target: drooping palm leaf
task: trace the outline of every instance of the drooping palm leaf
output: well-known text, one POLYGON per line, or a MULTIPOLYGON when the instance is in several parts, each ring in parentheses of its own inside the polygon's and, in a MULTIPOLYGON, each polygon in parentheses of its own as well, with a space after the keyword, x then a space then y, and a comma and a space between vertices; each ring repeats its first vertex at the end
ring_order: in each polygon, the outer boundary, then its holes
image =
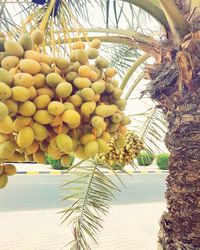
POLYGON ((73 170, 68 172, 69 175, 75 176, 69 181, 68 179, 62 187, 62 189, 68 194, 62 199, 67 201, 72 200, 71 204, 67 208, 62 211, 63 215, 63 222, 68 221, 73 227, 74 240, 71 243, 75 249, 81 249, 86 250, 90 249, 90 243, 98 241, 98 233, 102 226, 103 217, 108 213, 109 209, 109 202, 113 200, 114 196, 114 191, 119 191, 119 189, 112 181, 106 173, 102 169, 100 165, 90 163, 87 165, 77 165, 73 170))

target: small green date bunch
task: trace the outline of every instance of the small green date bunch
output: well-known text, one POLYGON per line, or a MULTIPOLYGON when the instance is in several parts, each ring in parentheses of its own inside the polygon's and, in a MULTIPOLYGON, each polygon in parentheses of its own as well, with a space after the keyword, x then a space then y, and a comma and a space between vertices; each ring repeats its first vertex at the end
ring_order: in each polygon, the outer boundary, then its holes
POLYGON ((108 145, 109 146, 109 150, 107 153, 103 153, 97 154, 94 158, 96 161, 102 164, 107 164, 111 166, 115 165, 116 164, 122 164, 126 165, 128 164, 136 158, 141 150, 144 149, 144 145, 142 141, 140 139, 133 131, 130 131, 125 134, 121 135, 116 135, 110 139, 110 141, 108 145))

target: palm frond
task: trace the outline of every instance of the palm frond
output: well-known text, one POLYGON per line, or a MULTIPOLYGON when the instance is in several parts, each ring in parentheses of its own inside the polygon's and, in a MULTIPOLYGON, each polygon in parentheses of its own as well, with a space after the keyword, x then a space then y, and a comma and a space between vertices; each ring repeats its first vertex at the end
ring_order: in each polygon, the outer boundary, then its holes
MULTIPOLYGON (((118 28, 124 26, 125 23, 127 27, 135 31, 143 33, 148 32, 153 28, 148 24, 151 23, 153 19, 151 16, 152 13, 148 13, 149 8, 146 9, 138 8, 138 4, 134 1, 129 0, 131 1, 125 0, 121 1, 105 0, 104 3, 104 22, 107 28, 118 28), (131 16, 128 19, 127 16, 131 16)), ((161 11, 157 6, 150 3, 150 7, 157 8, 157 9, 160 13, 161 11)), ((148 1, 140 1, 145 3, 141 4, 144 8, 146 2, 148 1)), ((162 15, 164 16, 163 12, 162 15)), ((155 13, 155 11, 152 12, 155 13)))
POLYGON ((135 62, 140 55, 140 54, 138 50, 132 47, 124 45, 114 44, 104 44, 102 47, 103 54, 104 52, 110 60, 110 62, 111 66, 116 68, 118 71, 120 78, 123 78, 128 68, 133 64, 134 60, 135 62))
POLYGON ((11 15, 11 13, 8 9, 8 5, 5 3, 1 3, 0 18, 0 29, 1 31, 6 33, 15 27, 16 24, 14 20, 13 15, 11 15))
MULTIPOLYGON (((152 29, 152 26, 144 27, 153 21, 152 20, 149 14, 136 6, 134 4, 130 4, 125 1, 102 0, 98 1, 98 0, 93 1, 89 0, 83 0, 75 1, 69 0, 67 1, 59 1, 59 5, 63 8, 64 5, 68 7, 76 18, 82 23, 86 24, 88 27, 88 23, 92 27, 99 26, 99 24, 103 27, 110 27, 116 28, 123 27, 127 28, 144 33, 152 29), (95 23, 96 16, 94 17, 93 13, 98 8, 99 10, 98 15, 98 19, 101 20, 101 24, 96 22, 95 23), (131 18, 127 18, 128 15, 131 18)), ((15 16, 20 14, 24 17, 27 17, 39 10, 43 12, 47 9, 49 2, 48 0, 44 5, 39 5, 32 2, 33 1, 25 0, 23 2, 19 1, 14 2, 10 1, 3 3, 8 12, 12 3, 15 15, 15 16)), ((60 13, 60 7, 57 12, 60 13)), ((65 18, 70 21, 67 17, 65 18)), ((39 19, 39 16, 36 18, 39 19)))
POLYGON ((66 192, 66 196, 62 199, 67 201, 72 200, 72 203, 65 209, 60 213, 63 213, 63 222, 69 222, 69 224, 73 225, 73 231, 74 239, 72 243, 75 250, 76 249, 81 249, 86 250, 91 249, 89 245, 93 242, 97 243, 98 239, 98 233, 102 225, 103 217, 108 213, 109 209, 109 202, 113 200, 114 196, 114 191, 119 191, 119 189, 112 181, 107 174, 102 171, 102 167, 94 163, 90 163, 90 164, 82 166, 78 164, 73 170, 67 173, 74 176, 71 181, 67 180, 61 188, 66 192))
POLYGON ((156 0, 124 0, 124 1, 136 6, 137 6, 141 9, 139 10, 144 10, 147 15, 147 13, 152 16, 163 25, 167 28, 169 27, 167 20, 163 12, 160 7, 159 2, 156 0))
POLYGON ((146 147, 149 151, 153 153, 156 151, 161 151, 164 144, 163 142, 165 135, 167 131, 167 123, 161 111, 155 107, 150 107, 152 108, 148 108, 145 112, 136 114, 130 116, 132 120, 132 125, 130 126, 133 130, 137 132, 137 133, 144 142, 146 147))

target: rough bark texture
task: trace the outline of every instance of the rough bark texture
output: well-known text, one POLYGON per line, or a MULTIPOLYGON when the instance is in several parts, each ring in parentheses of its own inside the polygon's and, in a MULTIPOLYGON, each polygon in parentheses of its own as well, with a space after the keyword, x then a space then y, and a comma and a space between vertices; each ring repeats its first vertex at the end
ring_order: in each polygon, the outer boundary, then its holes
POLYGON ((167 119, 169 123, 169 131, 166 136, 165 142, 171 154, 169 169, 169 175, 167 179, 167 190, 166 195, 168 208, 168 212, 164 213, 160 223, 161 227, 159 235, 159 240, 162 246, 160 249, 172 250, 181 249, 189 250, 200 249, 200 87, 198 90, 192 93, 188 93, 182 98, 174 96, 168 99, 174 104, 172 110, 168 110, 167 119))
MULTIPOLYGON (((200 31, 197 30, 197 23, 195 26, 195 32, 186 36, 179 49, 172 46, 168 45, 169 50, 163 57, 162 63, 153 67, 147 68, 148 77, 152 79, 148 89, 153 99, 157 100, 159 109, 160 107, 166 115, 166 118, 169 124, 169 128, 165 140, 166 145, 171 154, 169 168, 169 174, 167 178, 167 190, 166 195, 168 211, 163 214, 160 223, 160 227, 158 247, 159 250, 196 250, 200 249, 200 31)), ((183 10, 187 14, 188 8, 182 6, 183 10)), ((182 3, 185 1, 175 1, 182 3)), ((200 20, 198 16, 196 20, 200 20)))

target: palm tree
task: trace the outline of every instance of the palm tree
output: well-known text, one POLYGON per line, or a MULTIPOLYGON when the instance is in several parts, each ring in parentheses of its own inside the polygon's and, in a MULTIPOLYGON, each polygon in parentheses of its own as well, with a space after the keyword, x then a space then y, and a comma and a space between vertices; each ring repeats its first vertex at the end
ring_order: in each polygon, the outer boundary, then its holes
MULTIPOLYGON (((96 3, 104 10, 106 29, 93 28, 85 29, 88 33, 88 37, 79 34, 79 39, 85 40, 96 37, 105 42, 116 44, 125 50, 131 47, 134 51, 145 52, 140 56, 135 52, 134 63, 130 67, 122 82, 121 88, 125 89, 131 77, 138 67, 142 66, 144 73, 140 74, 127 93, 127 98, 141 81, 143 77, 150 80, 148 87, 142 94, 149 94, 157 103, 157 108, 161 108, 169 125, 165 140, 166 145, 171 154, 170 161, 166 195, 168 211, 164 213, 161 219, 158 245, 158 249, 199 249, 200 243, 200 211, 199 207, 200 201, 199 187, 200 175, 199 165, 200 155, 199 151, 200 141, 199 133, 200 129, 199 104, 200 97, 199 78, 199 42, 200 38, 199 27, 200 19, 199 15, 200 9, 200 4, 198 0, 126 0, 121 2, 105 0, 96 3), (129 2, 131 11, 135 10, 132 6, 136 6, 156 19, 162 25, 162 38, 155 39, 153 35, 144 33, 140 29, 130 30, 119 29, 119 21, 122 16, 126 17, 127 22, 131 23, 131 19, 124 12, 124 2, 129 2), (115 24, 112 28, 109 23, 110 19, 109 13, 111 2, 115 15, 115 24), (154 65, 143 64, 149 56, 155 59, 154 65)), ((77 198, 70 208, 65 210, 65 219, 75 212, 80 214, 74 221, 75 249, 89 249, 88 245, 84 235, 84 231, 95 240, 96 236, 96 230, 101 224, 101 220, 93 210, 97 210, 103 213, 107 212, 107 203, 112 197, 112 190, 119 190, 103 173, 98 165, 92 164, 84 168, 84 174, 79 172, 72 182, 85 185, 85 192, 79 190, 66 198, 77 198)), ((76 3, 69 0, 68 4, 78 16, 88 19, 88 5, 93 2, 81 0, 76 3)), ((58 1, 51 0, 50 5, 46 4, 35 12, 34 18, 46 11, 50 13, 58 1)), ((67 38, 65 32, 62 38, 53 42, 61 44, 75 40, 76 38, 67 38)), ((15 22, 6 22, 5 17, 2 24, 4 30, 9 29, 15 22)), ((28 9, 20 4, 27 16, 35 7, 28 9)), ((4 7, 1 12, 8 18, 8 12, 4 7)), ((43 29, 48 21, 47 16, 43 23, 43 29)), ((65 1, 61 1, 67 10, 65 1)), ((69 21, 75 17, 69 15, 69 21)), ((63 30, 67 27, 61 23, 63 30)), ((67 15, 67 11, 62 13, 67 15)))

